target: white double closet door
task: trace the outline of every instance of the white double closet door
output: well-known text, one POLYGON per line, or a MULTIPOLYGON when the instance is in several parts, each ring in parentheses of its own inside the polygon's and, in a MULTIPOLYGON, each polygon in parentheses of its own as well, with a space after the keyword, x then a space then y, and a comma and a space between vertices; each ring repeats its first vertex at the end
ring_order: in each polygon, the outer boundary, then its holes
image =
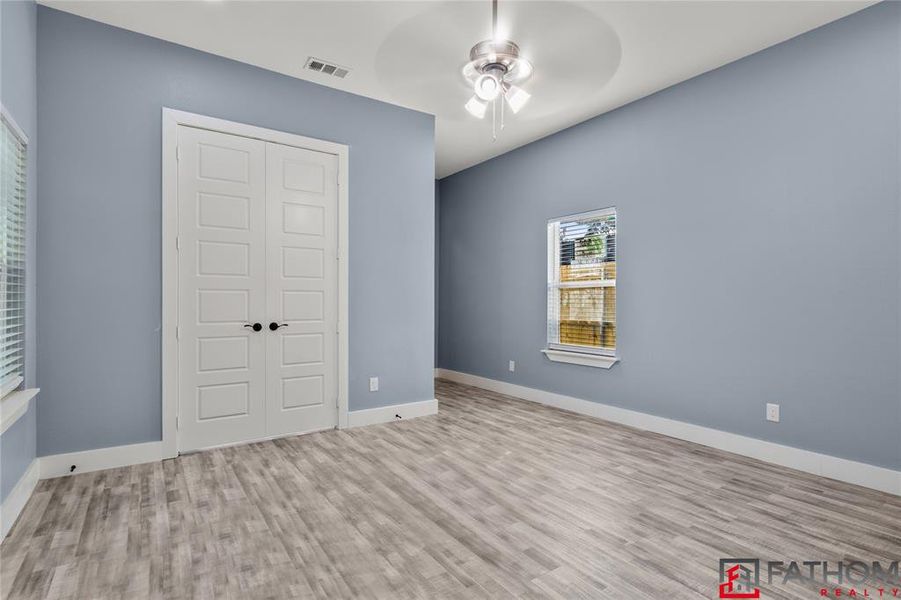
POLYGON ((178 405, 178 447, 182 451, 335 427, 337 420, 337 156, 188 126, 178 127, 178 405))

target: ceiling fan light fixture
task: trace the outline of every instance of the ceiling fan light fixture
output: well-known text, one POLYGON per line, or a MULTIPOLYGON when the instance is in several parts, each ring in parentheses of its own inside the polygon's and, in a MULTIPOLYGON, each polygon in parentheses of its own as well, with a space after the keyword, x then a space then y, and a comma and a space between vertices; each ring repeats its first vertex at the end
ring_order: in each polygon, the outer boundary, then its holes
POLYGON ((504 130, 504 109, 507 104, 515 115, 520 111, 530 98, 529 94, 515 84, 521 84, 531 77, 533 70, 531 62, 520 54, 520 47, 507 37, 498 36, 497 19, 497 0, 492 0, 492 38, 477 43, 470 50, 469 59, 462 71, 464 77, 472 87, 475 94, 464 106, 474 116, 482 120, 490 103, 492 111, 492 139, 496 141, 498 115, 501 129, 504 130))
POLYGON ((474 86, 476 95, 483 101, 491 101, 498 97, 502 89, 501 79, 497 77, 493 71, 482 73, 476 80, 474 86))
POLYGON ((479 119, 483 119, 486 113, 488 104, 480 100, 478 96, 474 95, 465 105, 466 110, 472 115, 479 119))
POLYGON ((505 97, 508 104, 513 113, 517 114, 530 99, 531 95, 520 87, 513 85, 507 85, 505 92, 505 97))

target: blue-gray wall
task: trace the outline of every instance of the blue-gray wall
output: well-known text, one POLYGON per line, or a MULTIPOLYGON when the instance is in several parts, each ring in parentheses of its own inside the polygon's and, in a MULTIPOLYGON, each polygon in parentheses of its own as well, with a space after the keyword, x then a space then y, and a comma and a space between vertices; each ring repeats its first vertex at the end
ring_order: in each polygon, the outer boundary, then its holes
POLYGON ((34 399, 27 412, 23 415, 8 429, 0 437, 0 502, 4 501, 20 480, 36 456, 36 408, 34 399))
POLYGON ((349 403, 352 410, 433 398, 434 121, 431 116, 327 88, 39 6, 38 13, 38 113, 40 117, 38 240, 38 366, 42 391, 38 404, 38 455, 160 440, 161 199, 161 110, 164 106, 350 145, 350 294, 349 403), (368 376, 380 376, 380 392, 368 392, 368 376))
MULTIPOLYGON (((29 139, 27 151, 26 262, 26 299, 25 386, 35 387, 35 210, 36 194, 37 118, 35 73, 36 65, 36 5, 32 0, 24 1, 0 1, 0 101, 29 139)), ((35 407, 33 403, 29 411, 0 436, 0 501, 4 500, 19 480, 36 455, 35 407)))
POLYGON ((440 366, 891 468, 901 468, 901 434, 899 259, 899 138, 901 134, 901 3, 890 2, 874 7, 444 179, 440 183, 440 366), (546 219, 614 205, 618 211, 618 350, 623 362, 608 370, 548 362, 539 352, 546 344, 546 219), (766 402, 781 403, 781 424, 764 421, 766 402), (506 370, 509 359, 518 361, 515 374, 506 370))

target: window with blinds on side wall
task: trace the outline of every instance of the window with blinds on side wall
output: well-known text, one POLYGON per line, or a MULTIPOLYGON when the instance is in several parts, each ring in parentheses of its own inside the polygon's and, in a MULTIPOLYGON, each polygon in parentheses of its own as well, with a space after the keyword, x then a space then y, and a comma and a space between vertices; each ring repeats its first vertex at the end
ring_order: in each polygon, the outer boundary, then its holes
POLYGON ((548 224, 548 347, 552 349, 613 356, 616 348, 616 216, 615 207, 552 220, 548 224))
POLYGON ((2 121, 2 139, 0 143, 0 398, 19 387, 24 378, 25 294, 25 216, 26 148, 25 141, 18 134, 16 128, 3 116, 2 121))

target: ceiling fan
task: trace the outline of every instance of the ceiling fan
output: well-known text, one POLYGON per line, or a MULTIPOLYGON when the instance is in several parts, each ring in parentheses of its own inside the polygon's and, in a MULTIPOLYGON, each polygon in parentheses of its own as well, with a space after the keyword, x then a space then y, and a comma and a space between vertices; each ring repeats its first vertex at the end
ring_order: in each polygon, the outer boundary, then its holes
POLYGON ((463 67, 463 75, 473 87, 474 94, 465 105, 466 110, 478 119, 484 118, 490 105, 492 114, 492 137, 496 141, 498 114, 500 118, 500 129, 504 128, 505 104, 516 114, 520 111, 530 98, 530 94, 517 85, 527 81, 532 74, 533 69, 530 61, 520 55, 519 46, 511 40, 499 38, 497 32, 497 0, 492 0, 492 39, 479 42, 470 51, 469 62, 463 67))

